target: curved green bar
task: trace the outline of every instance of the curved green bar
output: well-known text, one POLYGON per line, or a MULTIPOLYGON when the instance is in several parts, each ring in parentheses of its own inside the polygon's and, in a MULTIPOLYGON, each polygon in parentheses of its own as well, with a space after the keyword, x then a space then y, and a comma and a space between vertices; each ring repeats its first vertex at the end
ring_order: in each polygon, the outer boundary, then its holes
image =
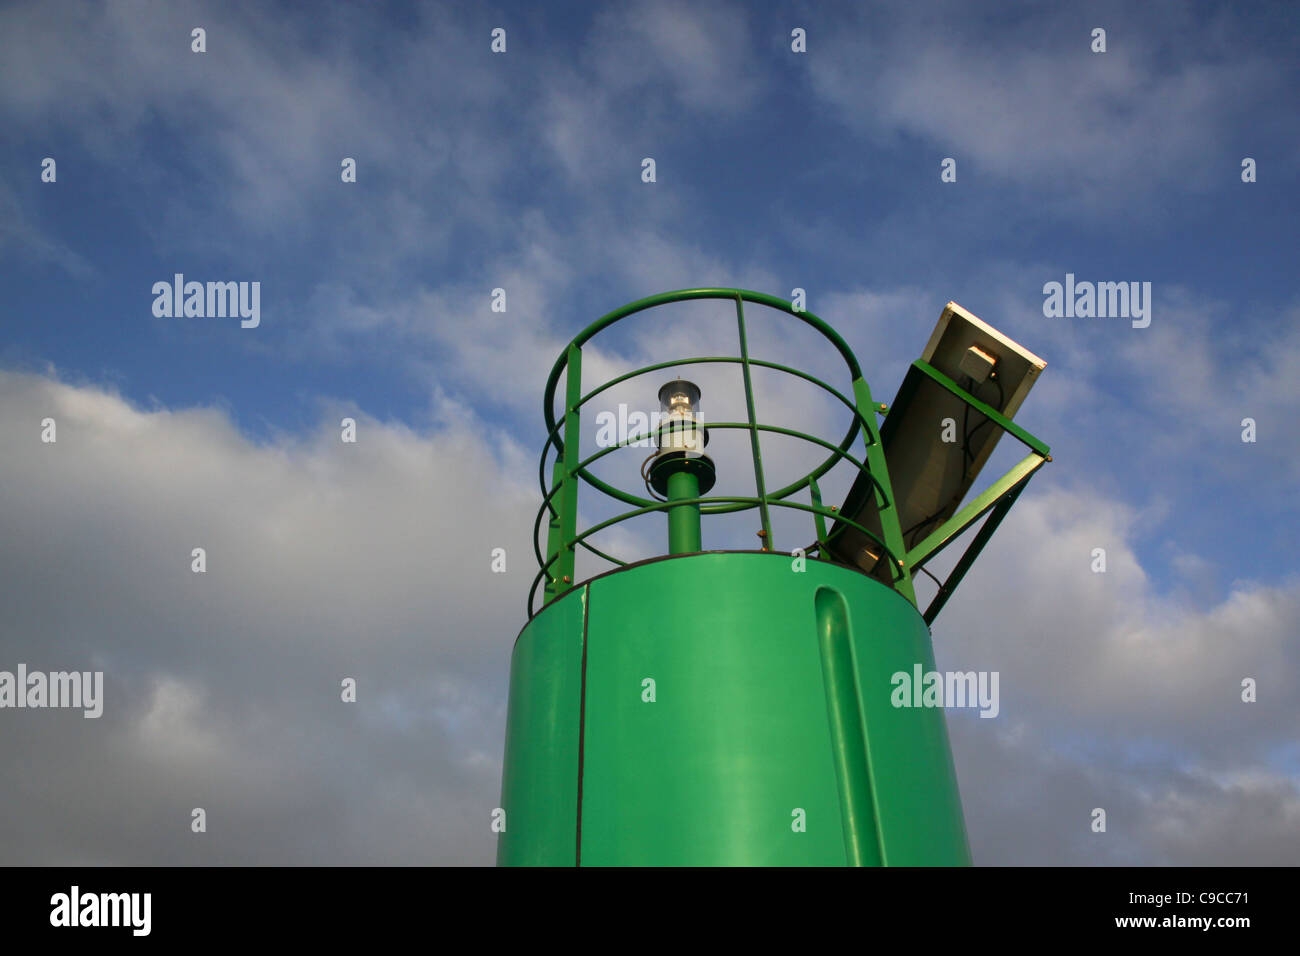
MULTIPOLYGON (((862 375, 860 365, 844 339, 826 322, 807 310, 795 309, 791 302, 763 293, 736 288, 711 287, 679 290, 655 295, 630 303, 603 316, 577 335, 557 360, 548 378, 543 399, 547 437, 539 464, 539 482, 544 497, 548 492, 545 482, 545 464, 549 448, 553 445, 561 457, 565 446, 554 412, 556 390, 566 369, 572 370, 574 356, 580 355, 581 347, 598 333, 624 318, 665 304, 704 299, 735 301, 739 310, 747 302, 783 312, 813 328, 831 342, 844 360, 851 379, 857 381, 862 375)), ((678 359, 641 368, 606 382, 583 395, 580 388, 566 399, 566 413, 575 412, 590 399, 611 385, 654 369, 689 364, 719 362, 760 365, 798 376, 829 392, 855 412, 847 433, 836 450, 817 466, 811 473, 772 493, 768 498, 783 498, 806 487, 809 480, 819 478, 841 460, 841 454, 849 449, 869 411, 857 408, 835 389, 810 374, 767 361, 758 361, 743 357, 715 356, 678 359)), ((611 497, 640 508, 651 505, 652 501, 619 489, 595 476, 582 464, 570 469, 584 482, 611 497)), ((703 513, 720 513, 739 509, 706 507, 703 513)), ((780 429, 797 437, 810 437, 795 431, 780 429)), ((569 429, 565 416, 561 416, 566 434, 569 429)), ((746 394, 751 390, 746 369, 746 394)), ((773 426, 758 426, 771 431, 773 426)), ((742 332, 740 345, 745 349, 742 332)))
POLYGON ((967 865, 970 857, 942 709, 894 708, 892 674, 935 670, 930 635, 919 613, 903 596, 854 569, 810 559, 802 567, 787 553, 708 552, 654 559, 596 577, 552 602, 522 630, 513 653, 502 802, 507 826, 499 836, 498 863, 509 865, 967 865))
MULTIPOLYGON (((730 300, 738 297, 744 301, 767 306, 787 313, 814 328, 831 341, 845 360, 852 378, 859 378, 862 373, 856 358, 844 340, 830 325, 809 311, 794 309, 789 301, 757 291, 725 287, 708 287, 678 290, 654 295, 630 303, 603 316, 588 326, 573 339, 569 346, 580 347, 603 329, 633 314, 665 304, 702 299, 719 299, 730 300)), ((545 388, 544 411, 549 433, 554 433, 556 422, 553 415, 555 391, 567 362, 567 350, 553 366, 545 388)))

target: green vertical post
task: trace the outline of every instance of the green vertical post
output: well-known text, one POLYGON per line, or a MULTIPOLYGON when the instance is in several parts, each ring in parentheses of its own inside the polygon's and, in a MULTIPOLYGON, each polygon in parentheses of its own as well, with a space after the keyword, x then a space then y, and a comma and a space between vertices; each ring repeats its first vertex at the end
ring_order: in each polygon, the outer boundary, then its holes
MULTIPOLYGON (((818 558, 826 559, 827 535, 824 516, 819 511, 814 511, 814 523, 816 531, 816 539, 818 547, 818 558)), ((815 478, 809 478, 810 501, 815 509, 821 509, 823 505, 819 486, 815 478)))
POLYGON ((552 486, 561 485, 553 499, 556 512, 549 525, 547 559, 556 558, 551 565, 546 590, 547 601, 573 587, 575 559, 574 554, 574 540, 576 532, 577 489, 580 446, 581 348, 571 344, 567 351, 566 396, 561 454, 553 466, 552 486))
POLYGON ((757 494, 762 528, 761 533, 764 551, 774 549, 765 485, 753 392, 742 297, 738 293, 735 298, 738 324, 741 363, 755 474, 757 494))
POLYGON ((915 606, 916 598, 910 570, 905 561, 906 550, 893 492, 878 426, 875 420, 876 408, 868 385, 864 378, 858 376, 853 383, 855 401, 863 427, 867 465, 871 475, 876 481, 874 493, 882 528, 885 545, 896 558, 892 573, 898 576, 894 587, 915 606))
MULTIPOLYGON (((700 552, 702 548, 700 507, 698 503, 676 505, 668 509, 669 539, 669 553, 674 555, 700 552)), ((667 481, 667 498, 671 502, 699 498, 699 478, 693 471, 681 470, 670 474, 667 481)))
MULTIPOLYGON (((556 588, 558 554, 562 537, 562 527, 561 512, 558 500, 561 494, 557 492, 551 499, 552 512, 548 525, 546 558, 550 563, 546 566, 547 582, 544 589, 545 601, 548 602, 561 592, 556 588), (550 561, 554 557, 556 561, 550 561)), ((551 487, 556 488, 563 484, 564 478, 563 455, 559 452, 552 468, 551 487)))

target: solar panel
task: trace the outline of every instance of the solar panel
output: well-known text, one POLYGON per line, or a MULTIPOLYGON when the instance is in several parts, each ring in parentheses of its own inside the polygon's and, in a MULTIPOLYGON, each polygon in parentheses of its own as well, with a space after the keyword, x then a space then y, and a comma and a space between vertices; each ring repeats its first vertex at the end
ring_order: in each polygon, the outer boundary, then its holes
MULTIPOLYGON (((1047 363, 954 302, 948 302, 919 360, 910 367, 881 427, 881 436, 906 548, 911 548, 955 513, 998 442, 1003 429, 918 366, 924 365, 945 376, 967 393, 1011 419, 1047 363)), ((878 543, 843 521, 836 521, 828 535, 828 551, 832 557, 889 581, 890 572, 878 543)), ((839 512, 881 537, 881 523, 869 477, 859 474, 839 512)))

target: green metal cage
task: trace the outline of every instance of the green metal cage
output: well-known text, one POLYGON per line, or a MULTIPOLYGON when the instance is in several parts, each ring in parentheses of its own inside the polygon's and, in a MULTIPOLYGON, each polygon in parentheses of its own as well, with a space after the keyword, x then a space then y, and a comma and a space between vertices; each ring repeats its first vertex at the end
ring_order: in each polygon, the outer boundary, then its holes
MULTIPOLYGON (((917 607, 913 575, 977 521, 988 518, 949 573, 923 614, 926 624, 931 623, 1036 470, 1051 457, 1045 444, 925 362, 913 362, 914 372, 947 390, 1030 449, 1024 459, 915 546, 907 549, 894 501, 877 415, 886 415, 889 407, 875 402, 855 355, 840 335, 818 316, 776 296, 734 288, 699 288, 664 293, 635 301, 601 317, 576 336, 557 360, 546 382, 544 407, 547 435, 539 464, 539 483, 543 497, 534 525, 533 542, 539 570, 528 593, 528 615, 534 617, 538 587, 544 588, 543 608, 574 587, 576 548, 582 548, 617 567, 628 563, 597 548, 588 540, 600 531, 631 518, 686 505, 697 506, 701 515, 757 510, 763 551, 775 551, 770 513, 778 506, 810 514, 816 543, 807 550, 809 559, 829 561, 827 520, 856 529, 878 546, 884 566, 879 578, 917 607), (582 409, 603 392, 636 376, 673 367, 727 362, 741 367, 747 416, 744 422, 708 422, 708 429, 736 429, 749 433, 756 493, 752 496, 707 495, 670 501, 648 498, 614 486, 591 473, 590 467, 605 456, 653 437, 652 431, 627 437, 584 458, 579 457, 582 409), (737 355, 682 357, 637 368, 583 392, 582 349, 597 334, 629 316, 672 303, 707 299, 734 302, 738 348, 737 355), (750 355, 745 316, 746 303, 778 310, 814 329, 832 344, 843 360, 852 383, 851 397, 807 372, 750 355), (760 422, 756 414, 752 378, 755 366, 791 375, 818 386, 848 409, 851 418, 839 444, 797 430, 760 422), (840 462, 848 462, 868 483, 881 522, 877 533, 822 502, 818 480, 840 462), (773 491, 768 488, 759 440, 760 432, 788 435, 820 447, 827 455, 799 479, 773 491), (584 483, 606 497, 630 505, 630 509, 578 531, 578 488, 584 483), (555 409, 562 378, 564 386, 562 410, 558 418, 555 409), (811 503, 789 500, 807 488, 811 503), (545 552, 540 541, 543 520, 547 525, 545 552), (545 478, 548 459, 552 461, 550 485, 545 478), (861 435, 861 457, 852 452, 861 435)), ((916 376, 911 374, 899 396, 912 386, 916 376)))

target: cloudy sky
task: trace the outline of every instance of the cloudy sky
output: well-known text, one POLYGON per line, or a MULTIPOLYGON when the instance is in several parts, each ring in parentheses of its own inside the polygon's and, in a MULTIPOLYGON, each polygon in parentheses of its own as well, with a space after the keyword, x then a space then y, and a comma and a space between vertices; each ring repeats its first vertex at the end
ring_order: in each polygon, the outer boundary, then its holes
MULTIPOLYGON (((601 314, 647 294, 697 286, 739 286, 789 298, 796 287, 857 352, 878 400, 888 401, 951 299, 1044 356, 1049 366, 1018 418, 1055 453, 933 627, 939 668, 1000 671, 1001 713, 992 721, 950 711, 949 725, 974 857, 983 864, 1300 864, 1300 578, 1294 550, 1300 465, 1300 295, 1296 275, 1298 19, 1294 5, 1185 3, 613 4, 106 4, 20 0, 0 10, 0 670, 103 670, 105 709, 97 721, 70 710, 0 710, 0 863, 492 863, 510 645, 525 620, 545 377, 566 341, 601 314), (1043 285, 1077 279, 1152 283, 1151 320, 1045 317, 1043 285), (190 280, 260 282, 260 320, 155 316, 153 283, 190 280), (1091 833, 1091 808, 1107 808, 1107 833, 1091 833), (341 418, 357 420, 357 443, 340 442, 341 418), (207 834, 191 833, 192 808, 207 810, 207 834), (357 703, 340 701, 342 678, 357 680, 357 703), (207 550, 207 573, 191 572, 192 548, 207 550), (1258 681, 1258 701, 1241 702, 1242 679, 1258 681), (1107 572, 1093 573, 1093 549, 1106 548, 1107 572)), ((728 331, 725 311, 700 307, 622 333, 585 357, 591 376, 700 351, 728 331)), ((820 371, 824 350, 755 321, 756 355, 820 371)), ((760 400, 836 439, 844 427, 811 399, 760 381, 760 400)), ((634 557, 662 548, 659 525, 623 529, 606 539, 634 557)), ((655 382, 622 393, 646 407, 655 382)))

